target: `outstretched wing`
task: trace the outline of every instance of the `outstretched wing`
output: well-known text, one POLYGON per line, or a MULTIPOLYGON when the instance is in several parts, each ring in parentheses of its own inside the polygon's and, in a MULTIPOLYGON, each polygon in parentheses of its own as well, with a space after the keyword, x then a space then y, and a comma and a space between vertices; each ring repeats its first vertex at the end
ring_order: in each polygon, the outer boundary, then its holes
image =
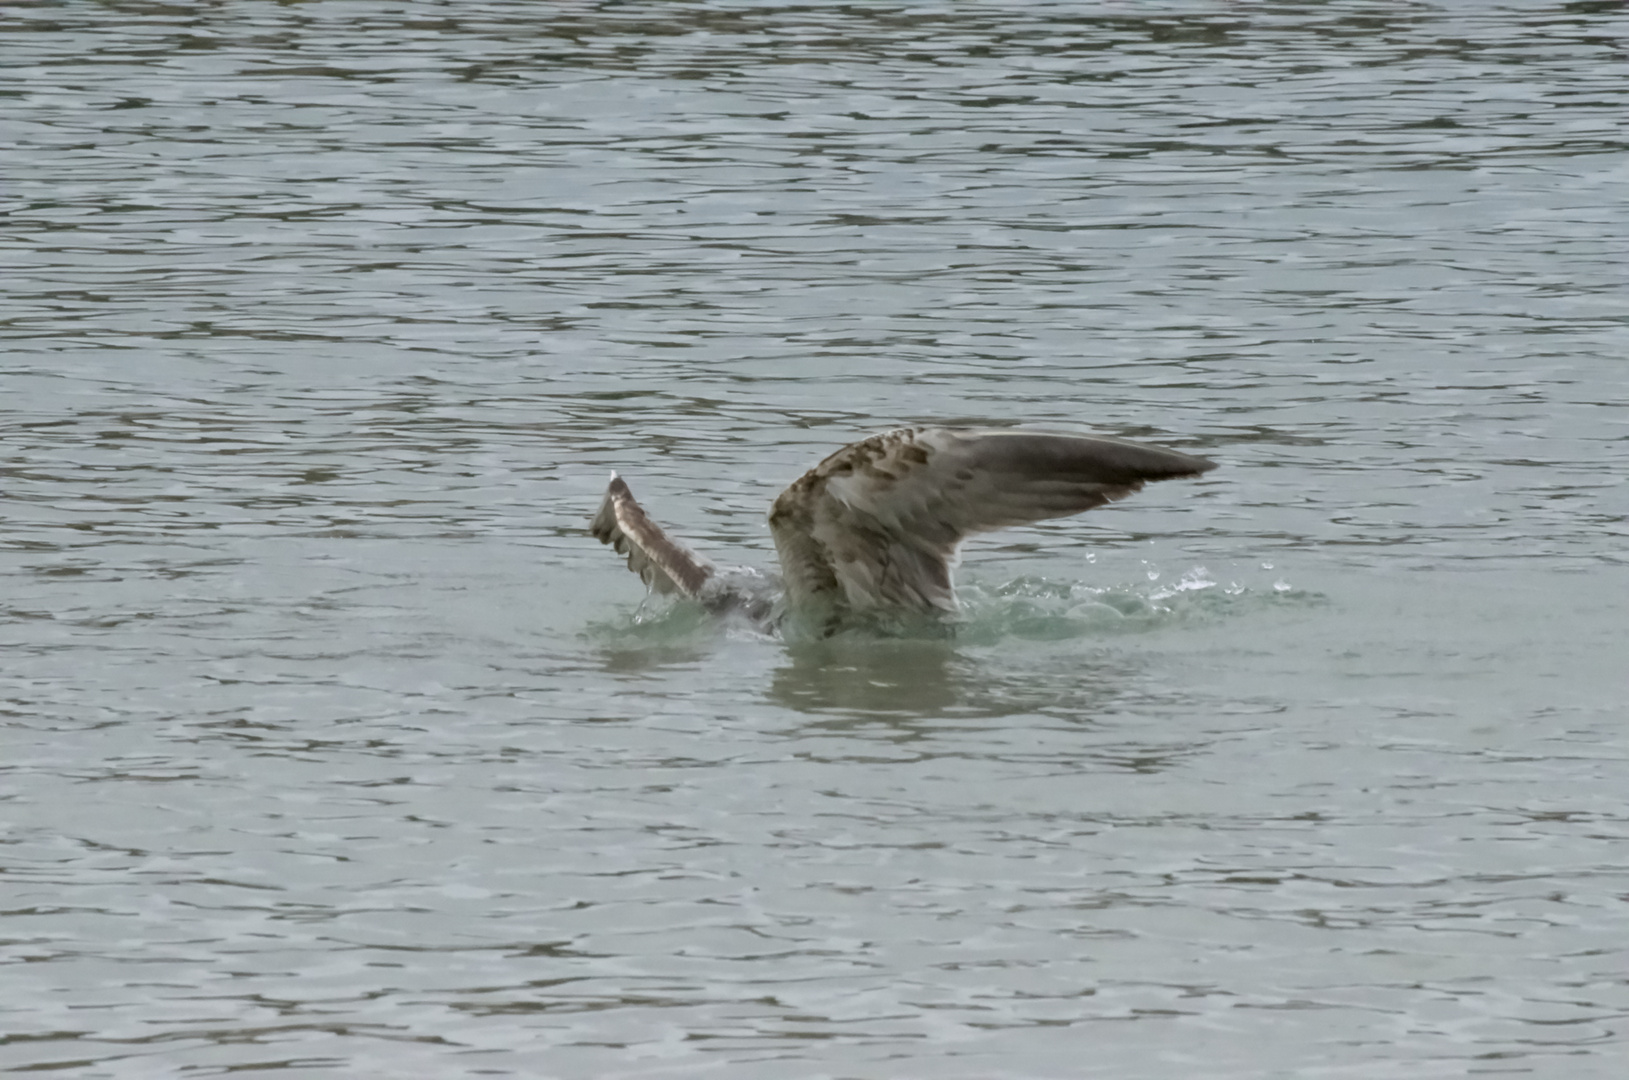
POLYGON ((1104 437, 1015 431, 906 428, 862 440, 833 454, 782 492, 769 516, 791 601, 828 600, 854 610, 897 608, 926 612, 956 610, 951 574, 959 544, 969 534, 1075 514, 1130 495, 1149 481, 1196 475, 1215 467, 1212 461, 1166 449, 1104 437))
POLYGON ((678 593, 695 599, 704 584, 715 572, 713 565, 670 537, 646 515, 623 480, 613 471, 603 502, 590 525, 592 536, 628 557, 628 565, 650 588, 659 593, 678 593))

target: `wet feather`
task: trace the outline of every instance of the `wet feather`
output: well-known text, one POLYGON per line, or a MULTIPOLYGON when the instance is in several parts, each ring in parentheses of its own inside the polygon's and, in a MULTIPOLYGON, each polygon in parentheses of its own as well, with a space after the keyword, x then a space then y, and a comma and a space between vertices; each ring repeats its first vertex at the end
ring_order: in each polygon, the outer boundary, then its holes
MULTIPOLYGON (((877 613, 948 613, 957 610, 952 575, 963 539, 978 533, 1079 513, 1135 493, 1149 481, 1196 476, 1216 466, 1210 460, 1159 447, 1099 436, 1020 431, 923 427, 899 429, 855 442, 833 453, 782 491, 768 516, 780 560, 788 606, 818 606, 837 615, 877 613)), ((629 565, 655 590, 718 601, 714 568, 652 523, 616 474, 592 526, 593 535, 628 555, 629 565)))

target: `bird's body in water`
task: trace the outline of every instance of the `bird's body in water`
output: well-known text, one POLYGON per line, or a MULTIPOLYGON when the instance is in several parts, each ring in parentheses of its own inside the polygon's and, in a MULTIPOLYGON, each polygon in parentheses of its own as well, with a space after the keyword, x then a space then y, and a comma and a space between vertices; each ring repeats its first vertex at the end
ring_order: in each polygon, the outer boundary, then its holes
POLYGON ((1168 449, 1108 437, 1022 431, 915 427, 887 432, 844 446, 790 485, 775 502, 768 516, 782 567, 779 579, 750 569, 721 569, 672 538, 646 515, 623 480, 615 472, 590 529, 595 537, 628 557, 628 565, 657 593, 685 595, 717 613, 738 612, 768 631, 790 618, 812 623, 827 633, 850 623, 897 619, 929 621, 957 611, 951 576, 961 541, 971 534, 1079 513, 1135 493, 1148 481, 1195 476, 1215 467, 1212 461, 1168 449))

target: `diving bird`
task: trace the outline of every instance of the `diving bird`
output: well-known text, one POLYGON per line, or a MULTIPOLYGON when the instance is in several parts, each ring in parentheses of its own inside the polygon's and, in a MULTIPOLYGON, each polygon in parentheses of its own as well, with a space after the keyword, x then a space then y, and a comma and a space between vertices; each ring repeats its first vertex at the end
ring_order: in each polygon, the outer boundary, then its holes
POLYGON ((1215 467, 1213 461, 1164 448, 1101 436, 1009 430, 907 427, 862 439, 837 450, 785 489, 775 501, 768 517, 782 570, 778 580, 749 569, 721 569, 673 538, 651 520, 615 471, 589 530, 599 541, 612 546, 655 593, 689 596, 715 612, 738 611, 770 628, 788 611, 817 610, 832 628, 853 617, 950 615, 958 609, 951 576, 961 542, 969 535, 1083 512, 1134 493, 1150 481, 1196 476, 1215 467))

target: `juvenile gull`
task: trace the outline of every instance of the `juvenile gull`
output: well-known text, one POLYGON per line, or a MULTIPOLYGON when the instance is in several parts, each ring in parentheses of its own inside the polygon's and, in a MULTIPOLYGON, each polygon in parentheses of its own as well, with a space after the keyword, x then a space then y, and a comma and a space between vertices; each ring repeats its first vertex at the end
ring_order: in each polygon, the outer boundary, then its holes
POLYGON ((1215 462, 1168 449, 1108 437, 1023 431, 910 427, 872 436, 838 450, 783 490, 768 516, 781 564, 783 597, 777 601, 775 581, 752 570, 720 569, 673 538, 647 516, 616 472, 590 528, 593 536, 628 557, 628 564, 654 592, 687 596, 716 611, 741 610, 757 623, 771 625, 783 610, 818 609, 830 627, 856 615, 944 615, 958 610, 951 578, 961 542, 971 534, 1080 513, 1135 493, 1149 481, 1195 476, 1215 467, 1215 462))

